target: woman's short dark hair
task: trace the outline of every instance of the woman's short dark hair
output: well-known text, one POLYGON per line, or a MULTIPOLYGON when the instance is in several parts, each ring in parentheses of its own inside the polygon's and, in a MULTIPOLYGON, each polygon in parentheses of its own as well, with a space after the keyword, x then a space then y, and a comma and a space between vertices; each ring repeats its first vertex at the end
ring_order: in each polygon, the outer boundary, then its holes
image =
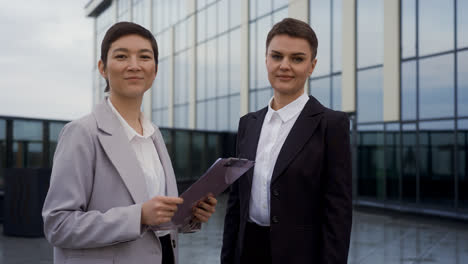
POLYGON ((292 18, 286 18, 281 21, 275 24, 272 28, 268 34, 266 42, 266 51, 270 43, 274 36, 279 35, 287 35, 291 37, 300 38, 305 39, 309 44, 312 54, 312 59, 315 59, 317 52, 318 45, 318 41, 315 33, 311 27, 306 23, 302 21, 292 18))
MULTIPOLYGON (((143 27, 137 24, 130 22, 118 22, 109 28, 106 33, 102 41, 101 46, 101 61, 106 69, 107 63, 108 52, 113 42, 124 36, 136 34, 150 41, 154 54, 155 65, 158 65, 158 48, 157 43, 153 35, 150 31, 143 27)), ((106 85, 105 92, 109 92, 109 83, 106 78, 107 87, 106 85)))

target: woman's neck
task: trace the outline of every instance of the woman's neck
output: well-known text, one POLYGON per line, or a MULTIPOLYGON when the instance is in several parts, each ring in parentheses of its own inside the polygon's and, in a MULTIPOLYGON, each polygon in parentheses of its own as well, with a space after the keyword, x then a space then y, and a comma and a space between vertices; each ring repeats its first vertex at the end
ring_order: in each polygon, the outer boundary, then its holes
POLYGON ((109 96, 112 104, 129 125, 137 132, 142 135, 142 126, 140 120, 140 118, 142 98, 123 98, 119 96, 115 95, 111 93, 109 96))
POLYGON ((274 91, 274 97, 271 104, 271 108, 276 111, 284 107, 294 101, 301 96, 304 92, 303 90, 297 93, 293 94, 285 94, 274 91))

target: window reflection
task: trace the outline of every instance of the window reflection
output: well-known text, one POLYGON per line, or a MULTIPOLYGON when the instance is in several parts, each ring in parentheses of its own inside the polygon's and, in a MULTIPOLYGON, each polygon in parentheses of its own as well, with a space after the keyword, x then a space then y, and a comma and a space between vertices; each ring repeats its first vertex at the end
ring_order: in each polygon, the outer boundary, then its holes
POLYGON ((380 66, 379 68, 371 69, 370 70, 358 71, 357 78, 357 97, 358 103, 357 107, 358 113, 358 123, 365 122, 382 121, 383 119, 382 104, 383 106, 383 76, 382 69, 380 66))
POLYGON ((330 78, 322 78, 318 79, 315 79, 310 81, 310 94, 316 98, 320 103, 326 107, 331 107, 330 88, 330 78))
POLYGON ((458 103, 458 116, 468 116, 468 51, 465 51, 458 53, 457 67, 458 73, 458 95, 457 93, 458 100, 457 105, 458 103))
POLYGON ((62 129, 66 123, 64 122, 50 122, 49 125, 49 166, 52 167, 53 159, 57 144, 58 143, 59 135, 62 129))
POLYGON ((13 125, 13 166, 17 168, 37 168, 42 167, 43 151, 42 145, 43 133, 42 121, 32 121, 14 120, 13 125))
POLYGON ((468 12, 468 0, 457 0, 457 35, 457 47, 459 48, 468 47, 468 16, 466 15, 468 12))
POLYGON ((416 202, 416 184, 417 162, 417 149, 416 128, 416 124, 403 124, 402 127, 402 197, 403 201, 410 202, 416 202))
POLYGON ((402 47, 401 53, 403 58, 411 57, 416 55, 416 0, 406 0, 401 2, 401 49, 402 47))
POLYGON ((454 171, 453 167, 454 157, 454 121, 436 121, 434 122, 421 122, 419 129, 419 164, 420 186, 420 196, 421 202, 429 204, 440 204, 451 208, 454 204, 454 171))
POLYGON ((419 106, 420 114, 420 118, 453 117, 454 113, 454 71, 453 54, 438 56, 420 60, 420 102, 419 106))
POLYGON ((332 30, 330 22, 331 8, 331 1, 327 0, 310 0, 310 11, 311 15, 310 20, 310 24, 316 34, 317 38, 319 42, 319 49, 317 55, 317 64, 314 70, 313 76, 316 77, 324 75, 330 74, 331 68, 331 63, 330 59, 331 55, 331 36, 332 30))
POLYGON ((417 107, 416 100, 416 95, 417 87, 416 80, 417 76, 416 71, 416 61, 410 61, 406 62, 403 62, 401 66, 401 115, 403 120, 416 120, 416 108, 417 107))
POLYGON ((4 180, 3 169, 6 168, 6 121, 1 119, 0 120, 0 190, 4 190, 4 180))
POLYGON ((419 1, 419 55, 425 55, 443 51, 452 50, 454 46, 454 1, 425 0, 423 1, 419 1), (437 22, 435 23, 434 18, 437 17, 437 22))
POLYGON ((458 175, 459 179, 458 183, 459 207, 468 209, 468 192, 465 190, 468 190, 468 119, 458 120, 457 148, 458 152, 458 175))
POLYGON ((376 126, 358 126, 359 134, 358 158, 359 162, 358 169, 358 192, 360 196, 382 199, 384 196, 385 179, 384 164, 384 139, 383 126, 376 126))
POLYGON ((400 134, 400 124, 396 123, 386 124, 385 141, 385 165, 386 187, 386 198, 390 200, 399 200, 400 192, 399 186, 400 180, 401 163, 400 134))
POLYGON ((384 15, 383 4, 383 0, 357 0, 357 42, 358 40, 357 58, 358 68, 374 65, 383 64, 383 19, 384 15))

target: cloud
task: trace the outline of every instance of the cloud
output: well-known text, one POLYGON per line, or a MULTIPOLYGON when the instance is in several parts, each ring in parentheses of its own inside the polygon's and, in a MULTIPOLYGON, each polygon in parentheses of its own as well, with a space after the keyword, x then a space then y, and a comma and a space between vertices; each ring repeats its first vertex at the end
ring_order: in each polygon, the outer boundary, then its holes
POLYGON ((38 0, 33 0, 26 2, 9 1, 3 4, 0 10, 0 26, 3 40, 0 45, 0 115, 58 119, 71 120, 88 113, 92 106, 93 33, 93 20, 84 16, 84 7, 88 0, 74 1, 67 1, 51 0, 46 2, 38 0))

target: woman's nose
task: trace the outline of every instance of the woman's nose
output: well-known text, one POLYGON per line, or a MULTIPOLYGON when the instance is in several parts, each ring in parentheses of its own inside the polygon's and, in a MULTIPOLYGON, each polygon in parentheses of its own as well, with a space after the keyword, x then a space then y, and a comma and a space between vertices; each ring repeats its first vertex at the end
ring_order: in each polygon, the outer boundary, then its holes
POLYGON ((131 57, 129 61, 128 69, 131 70, 139 70, 140 68, 138 61, 136 57, 131 57))

